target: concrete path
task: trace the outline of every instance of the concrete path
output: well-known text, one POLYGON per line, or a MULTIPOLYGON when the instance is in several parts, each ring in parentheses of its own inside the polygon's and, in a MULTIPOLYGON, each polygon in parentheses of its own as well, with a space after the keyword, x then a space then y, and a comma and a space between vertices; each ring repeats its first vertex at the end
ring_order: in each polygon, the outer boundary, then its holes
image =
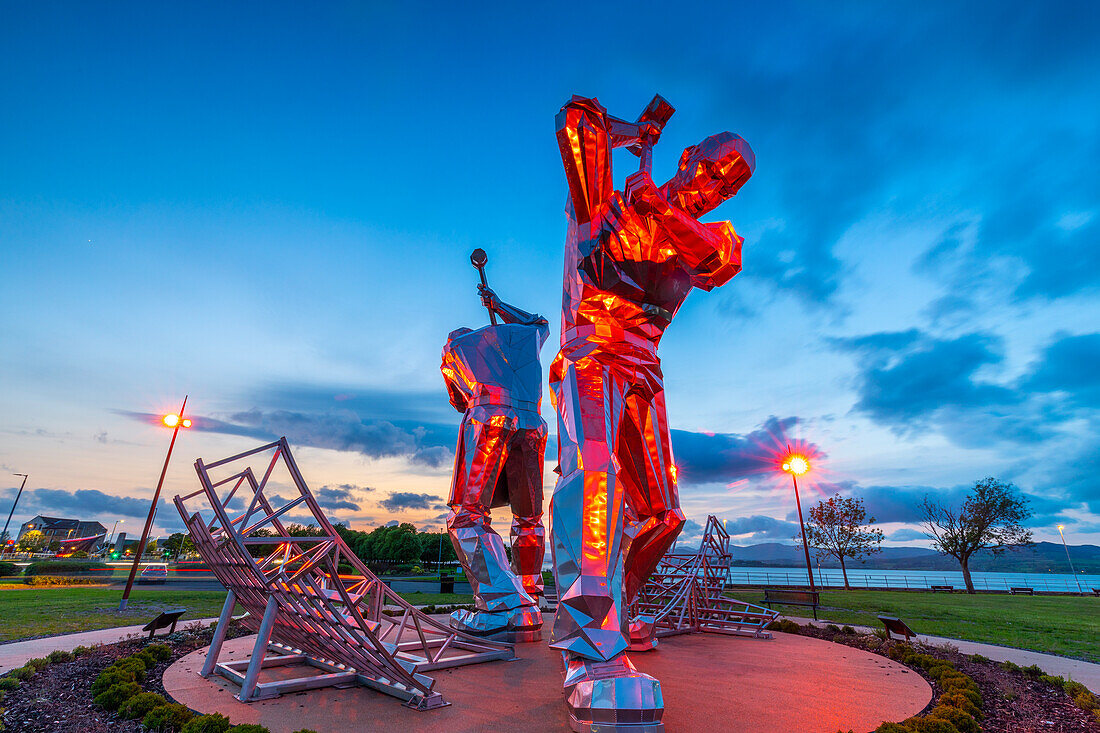
MULTIPOLYGON (((147 636, 148 632, 142 631, 142 625, 136 625, 69 634, 57 636, 0 644, 0 674, 22 666, 30 659, 44 657, 53 651, 70 651, 78 646, 93 646, 99 644, 113 644, 134 635, 147 636)), ((217 620, 216 618, 195 620, 182 620, 177 628, 181 630, 194 624, 207 625, 217 620)), ((157 635, 163 635, 167 630, 161 630, 157 635)))
MULTIPOLYGON (((1093 663, 1034 651, 996 645, 922 634, 917 636, 917 641, 931 645, 951 644, 964 654, 980 654, 996 662, 1010 661, 1021 666, 1037 665, 1046 673, 1082 683, 1094 693, 1100 695, 1100 664, 1093 663)), ((823 627, 832 622, 791 616, 780 616, 801 624, 812 624, 819 627, 823 627)), ((871 627, 852 625, 859 632, 870 633, 875 629, 871 627)))

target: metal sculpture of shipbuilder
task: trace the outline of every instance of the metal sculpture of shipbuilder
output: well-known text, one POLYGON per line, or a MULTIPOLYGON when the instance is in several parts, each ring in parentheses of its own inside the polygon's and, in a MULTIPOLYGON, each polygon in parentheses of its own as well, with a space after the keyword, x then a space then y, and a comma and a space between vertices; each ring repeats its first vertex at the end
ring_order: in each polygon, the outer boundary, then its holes
POLYGON ((612 117, 595 99, 574 97, 557 114, 556 131, 570 192, 564 277, 562 347, 550 370, 551 396, 559 417, 559 477, 551 503, 552 548, 559 601, 549 645, 562 651, 566 668, 565 691, 574 731, 660 731, 663 702, 659 681, 636 670, 627 657, 628 648, 653 648, 652 618, 628 624, 627 609, 680 530, 684 519, 679 504, 657 343, 692 288, 712 289, 727 282, 739 271, 741 242, 729 222, 699 223, 698 218, 734 195, 753 173, 756 159, 746 141, 728 132, 714 135, 683 151, 675 176, 657 187, 650 175, 652 149, 674 109, 657 95, 634 123, 612 117), (639 170, 626 178, 624 192, 612 189, 611 148, 623 146, 641 158, 639 170))
POLYGON ((478 248, 470 258, 481 274, 480 295, 493 323, 477 330, 461 328, 451 333, 443 350, 441 367, 453 407, 464 413, 457 446, 450 500, 451 513, 447 523, 450 537, 474 591, 475 611, 456 611, 451 618, 451 626, 464 632, 513 641, 535 641, 541 638, 542 618, 537 598, 545 592, 541 575, 545 549, 542 480, 547 427, 539 412, 543 378, 538 355, 550 331, 546 319, 501 302, 484 278, 485 253, 478 248), (510 568, 502 538, 491 528, 490 509, 508 505, 512 511, 510 568))

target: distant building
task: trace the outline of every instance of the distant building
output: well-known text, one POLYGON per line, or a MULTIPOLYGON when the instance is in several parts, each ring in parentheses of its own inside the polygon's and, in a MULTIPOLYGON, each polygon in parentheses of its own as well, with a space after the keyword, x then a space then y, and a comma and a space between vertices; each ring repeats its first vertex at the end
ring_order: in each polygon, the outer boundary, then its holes
POLYGON ((17 541, 22 541, 25 535, 32 532, 37 532, 43 535, 43 544, 48 546, 51 542, 93 536, 106 535, 108 529, 99 522, 50 517, 39 515, 21 525, 17 541))

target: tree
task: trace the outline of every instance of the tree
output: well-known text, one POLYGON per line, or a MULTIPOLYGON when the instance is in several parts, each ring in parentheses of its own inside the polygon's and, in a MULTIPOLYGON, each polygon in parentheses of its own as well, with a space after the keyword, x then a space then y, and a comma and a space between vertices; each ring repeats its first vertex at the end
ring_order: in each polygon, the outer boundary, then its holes
POLYGON ((177 561, 180 555, 186 556, 196 552, 193 542, 188 534, 180 533, 173 533, 164 543, 164 549, 170 553, 177 561))
POLYGON ((960 509, 948 507, 926 495, 921 503, 922 524, 928 537, 932 540, 932 547, 941 553, 955 558, 960 564, 968 594, 975 592, 969 568, 971 555, 980 550, 989 550, 995 555, 1002 554, 1007 548, 1033 545, 1032 532, 1019 524, 1032 515, 1026 499, 1018 494, 1015 485, 988 476, 974 485, 960 509))
POLYGON ((883 540, 883 534, 880 529, 868 527, 875 522, 874 517, 867 518, 862 499, 841 497, 839 493, 809 509, 809 520, 806 524, 807 543, 814 547, 818 558, 829 556, 837 558, 840 563, 846 589, 850 589, 845 563, 845 557, 856 559, 881 551, 879 545, 883 540))

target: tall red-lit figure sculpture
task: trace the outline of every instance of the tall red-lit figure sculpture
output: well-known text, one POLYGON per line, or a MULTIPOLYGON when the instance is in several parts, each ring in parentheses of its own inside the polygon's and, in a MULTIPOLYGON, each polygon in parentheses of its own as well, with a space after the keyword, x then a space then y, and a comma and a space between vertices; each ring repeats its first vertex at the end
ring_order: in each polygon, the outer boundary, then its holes
POLYGON ((628 606, 677 535, 684 520, 679 504, 658 349, 659 340, 693 287, 709 290, 727 282, 739 271, 741 241, 729 222, 701 223, 696 219, 735 194, 754 171, 755 157, 747 142, 732 133, 718 133, 683 151, 675 176, 659 187, 650 176, 651 152, 674 108, 657 95, 635 123, 612 117, 595 99, 575 97, 557 114, 556 130, 570 192, 564 276, 562 347, 551 368, 551 396, 559 416, 559 477, 551 503, 552 548, 559 601, 549 645, 562 651, 566 668, 565 691, 574 730, 651 732, 662 730, 663 701, 659 681, 634 669, 626 650, 653 646, 652 626, 643 620, 631 625, 625 615, 628 606), (640 158, 639 170, 628 177, 623 191, 613 190, 610 151, 623 145, 640 158))
POLYGON ((451 333, 444 348, 441 368, 453 407, 464 413, 457 447, 450 500, 449 535, 474 590, 475 611, 455 611, 450 624, 461 631, 511 641, 534 641, 541 638, 542 619, 537 600, 543 592, 542 570, 545 548, 542 479, 547 427, 539 413, 543 377, 538 355, 550 332, 546 319, 501 302, 485 284, 478 286, 483 302, 494 317, 493 324, 476 330, 461 328, 451 333), (511 537, 512 560, 510 567, 502 539, 490 525, 490 508, 510 505, 512 514, 511 537), (495 315, 504 322, 495 324, 495 315))

